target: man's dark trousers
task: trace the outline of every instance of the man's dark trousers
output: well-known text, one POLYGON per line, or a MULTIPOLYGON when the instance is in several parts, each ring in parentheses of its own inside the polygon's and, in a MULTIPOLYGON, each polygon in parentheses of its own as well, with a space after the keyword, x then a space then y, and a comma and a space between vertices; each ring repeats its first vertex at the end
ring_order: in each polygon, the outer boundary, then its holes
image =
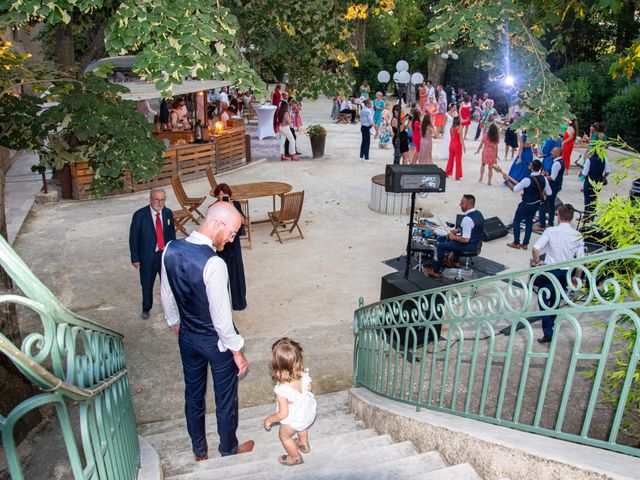
POLYGON ((525 232, 522 244, 524 245, 528 245, 531 237, 534 217, 540 206, 540 201, 528 204, 523 202, 519 204, 514 215, 513 226, 514 243, 520 244, 520 225, 523 220, 525 223, 525 232))
MULTIPOLYGON (((543 294, 542 299, 543 304, 548 307, 552 306, 556 302, 557 294, 551 279, 544 276, 538 276, 534 282, 534 286, 538 287, 539 291, 543 288, 547 288, 550 293, 549 297, 543 294)), ((553 331, 556 315, 546 315, 541 316, 543 333, 544 337, 549 338, 553 337, 553 331)), ((555 269, 547 272, 557 278, 563 290, 567 287, 567 270, 563 269, 555 269)), ((543 311, 543 306, 539 305, 540 310, 543 311)))
POLYGON ((361 126, 361 130, 362 140, 360 148, 360 158, 369 159, 370 141, 371 135, 370 131, 371 127, 369 126, 361 126))
POLYGON ((539 211, 540 226, 544 228, 547 226, 554 226, 555 210, 556 212, 555 205, 557 194, 554 192, 546 198, 545 202, 541 204, 539 211))
POLYGON ((161 269, 161 264, 162 252, 159 251, 154 253, 151 259, 151 263, 145 262, 141 263, 139 272, 140 274, 140 281, 142 289, 142 310, 147 311, 151 310, 153 302, 153 288, 156 277, 160 275, 161 269))
POLYGON ((453 252, 453 258, 457 261, 458 257, 457 252, 471 252, 476 251, 477 247, 468 243, 459 242, 450 240, 445 240, 443 241, 439 241, 437 247, 437 260, 434 262, 432 267, 434 271, 439 272, 443 264, 446 252, 453 252))
POLYGON ((238 443, 236 432, 238 424, 238 369, 234 361, 232 351, 220 352, 218 348, 218 335, 208 333, 194 333, 181 329, 179 335, 179 346, 183 369, 185 385, 185 413, 187 421, 187 428, 192 441, 193 453, 198 457, 203 457, 208 451, 205 428, 205 398, 207 387, 207 366, 211 368, 214 386, 217 426, 220 442, 218 449, 221 456, 233 455, 237 453, 238 443))

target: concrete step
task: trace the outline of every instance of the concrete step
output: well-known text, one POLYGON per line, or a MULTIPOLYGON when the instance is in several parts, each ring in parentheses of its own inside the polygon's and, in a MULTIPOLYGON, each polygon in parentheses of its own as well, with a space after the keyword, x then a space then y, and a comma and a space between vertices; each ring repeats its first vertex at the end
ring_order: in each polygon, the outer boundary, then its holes
POLYGON ((215 477, 228 479, 239 478, 246 479, 273 478, 306 478, 315 478, 320 475, 336 475, 342 472, 351 471, 355 472, 373 465, 417 454, 415 446, 411 442, 393 443, 389 435, 382 435, 347 445, 334 443, 334 447, 312 452, 304 456, 305 464, 290 468, 282 466, 277 462, 276 455, 263 460, 222 468, 214 468, 173 477, 165 477, 172 480, 202 480, 215 477))
POLYGON ((483 480, 469 463, 462 463, 439 470, 426 473, 413 478, 417 480, 483 480))
MULTIPOLYGON (((285 453, 278 436, 277 428, 273 428, 271 432, 263 431, 260 437, 255 437, 256 444, 253 451, 245 454, 222 457, 217 456, 217 450, 213 452, 216 456, 210 457, 207 461, 195 462, 190 447, 188 453, 181 453, 174 455, 168 454, 161 456, 165 476, 177 475, 215 468, 223 468, 235 465, 275 458, 280 454, 285 453)), ((310 444, 313 452, 331 448, 335 445, 343 445, 356 444, 367 439, 377 438, 378 434, 372 429, 361 429, 336 435, 326 433, 319 437, 315 424, 310 431, 310 444)))

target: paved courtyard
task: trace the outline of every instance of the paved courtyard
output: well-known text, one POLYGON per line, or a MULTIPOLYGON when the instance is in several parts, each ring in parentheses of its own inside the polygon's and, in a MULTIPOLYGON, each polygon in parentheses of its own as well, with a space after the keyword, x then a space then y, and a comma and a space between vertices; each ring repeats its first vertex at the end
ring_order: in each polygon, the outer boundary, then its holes
MULTIPOLYGON (((274 139, 254 140, 253 165, 219 176, 217 182, 238 183, 266 180, 283 181, 306 193, 301 225, 305 237, 280 244, 269 236, 270 227, 264 224, 253 227, 253 248, 243 250, 247 282, 249 308, 234 314, 235 322, 246 340, 250 371, 240 384, 240 402, 244 406, 273 402, 272 384, 266 368, 272 342, 285 334, 301 342, 318 394, 342 390, 352 385, 353 312, 361 295, 367 304, 379 300, 380 278, 393 270, 381 262, 402 254, 406 245, 408 215, 386 216, 368 209, 372 176, 383 173, 385 164, 392 162, 392 149, 381 150, 372 142, 371 163, 359 161, 360 125, 337 125, 330 120, 331 100, 305 101, 302 114, 305 125, 321 122, 328 130, 325 158, 311 159, 309 139, 300 132, 300 162, 280 162, 274 139)), ((128 233, 132 212, 147 203, 148 192, 77 202, 68 201, 32 208, 13 246, 35 272, 71 310, 123 333, 137 418, 140 423, 183 416, 183 385, 181 367, 175 335, 166 326, 160 306, 158 286, 150 320, 140 320, 140 290, 137 273, 129 262, 128 233)), ((498 182, 492 186, 477 183, 481 155, 474 155, 478 142, 468 141, 463 161, 464 175, 462 182, 448 182, 446 193, 419 198, 417 206, 433 213, 443 220, 452 220, 459 211, 458 202, 463 193, 474 193, 485 217, 497 216, 509 224, 520 198, 498 182)), ((511 236, 484 244, 482 255, 517 270, 528 267, 530 253, 506 248, 511 236)), ((561 199, 583 208, 577 168, 573 167, 565 179, 561 199)), ((270 198, 250 201, 252 219, 264 218, 271 205, 270 198)), ((209 191, 206 178, 186 183, 187 194, 203 195, 209 191)), ((605 194, 627 194, 629 185, 615 186, 612 181, 605 194)), ((34 318, 23 318, 22 327, 26 333, 37 327, 34 318)), ((167 206, 179 207, 169 187, 167 206)), ((439 150, 440 140, 434 141, 434 153, 439 150)))

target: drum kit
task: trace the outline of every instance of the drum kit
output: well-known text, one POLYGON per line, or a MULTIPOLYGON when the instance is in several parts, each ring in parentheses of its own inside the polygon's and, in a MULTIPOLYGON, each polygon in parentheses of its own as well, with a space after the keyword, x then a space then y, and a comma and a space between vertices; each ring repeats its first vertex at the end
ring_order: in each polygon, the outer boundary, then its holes
POLYGON ((450 230, 426 218, 417 217, 412 233, 412 246, 413 260, 415 264, 414 268, 421 271, 423 268, 431 266, 436 257, 438 241, 446 238, 450 230))

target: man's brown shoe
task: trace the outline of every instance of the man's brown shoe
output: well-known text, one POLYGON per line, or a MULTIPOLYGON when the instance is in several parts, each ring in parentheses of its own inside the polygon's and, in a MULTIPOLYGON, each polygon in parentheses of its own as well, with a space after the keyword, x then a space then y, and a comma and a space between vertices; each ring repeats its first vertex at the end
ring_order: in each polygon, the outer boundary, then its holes
POLYGON ((205 460, 208 460, 208 454, 205 454, 205 455, 201 457, 195 456, 195 461, 197 462, 205 460))
POLYGON ((439 278, 441 277, 440 273, 436 272, 436 271, 429 267, 427 267, 423 269, 423 273, 427 275, 432 278, 439 278))
POLYGON ((547 227, 538 226, 534 226, 533 229, 533 231, 540 233, 544 232, 546 228, 547 227))
POLYGON ((453 260, 449 258, 445 259, 445 264, 447 267, 454 268, 460 268, 460 262, 458 261, 453 260))
POLYGON ((238 454, 247 453, 252 451, 254 447, 254 442, 253 440, 249 440, 244 442, 238 446, 236 454, 238 454))

